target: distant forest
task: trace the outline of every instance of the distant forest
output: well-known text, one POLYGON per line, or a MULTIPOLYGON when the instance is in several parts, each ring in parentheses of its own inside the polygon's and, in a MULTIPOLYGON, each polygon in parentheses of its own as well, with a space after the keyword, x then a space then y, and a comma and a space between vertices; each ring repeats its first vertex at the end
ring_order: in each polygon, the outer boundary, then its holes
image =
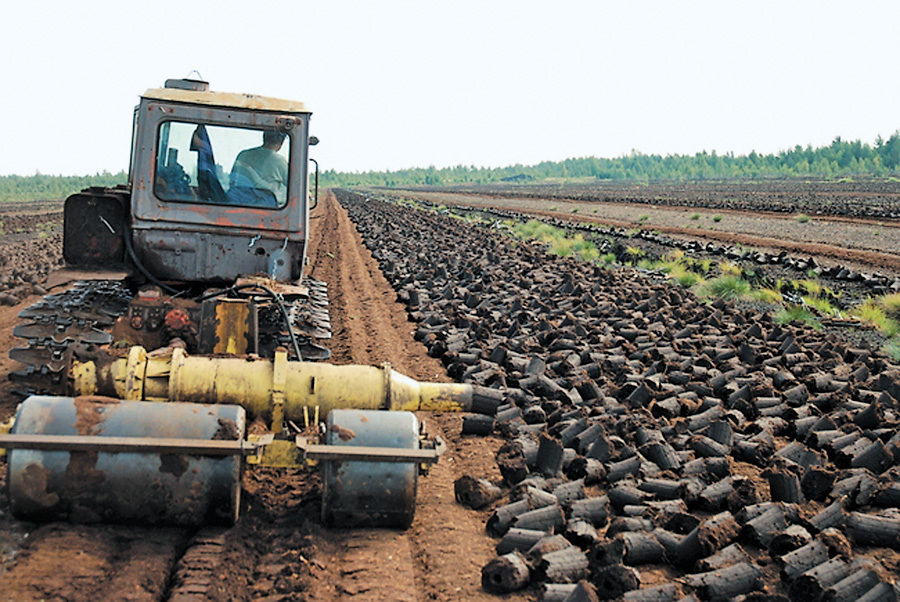
MULTIPOLYGON (((817 148, 796 146, 790 150, 765 155, 752 152, 748 155, 720 154, 705 151, 692 155, 648 155, 635 151, 625 156, 612 159, 589 157, 544 162, 530 166, 517 165, 499 168, 461 166, 439 169, 434 166, 393 171, 352 173, 326 170, 320 174, 320 187, 376 186, 399 187, 414 185, 431 185, 438 186, 467 183, 488 183, 502 181, 527 182, 566 178, 640 181, 673 179, 677 180, 774 177, 832 178, 859 175, 886 177, 900 176, 900 130, 885 140, 881 136, 871 145, 857 141, 845 141, 838 137, 828 146, 817 148)), ((108 186, 127 183, 127 173, 104 173, 91 176, 54 176, 39 174, 31 176, 0 176, 0 201, 59 199, 90 186, 108 186)))
POLYGON ((753 151, 749 155, 719 154, 705 151, 692 155, 649 155, 634 151, 628 155, 613 159, 590 157, 568 159, 556 162, 547 161, 531 166, 517 165, 499 168, 481 168, 473 166, 459 166, 441 169, 432 167, 383 172, 350 173, 327 170, 321 174, 320 184, 328 187, 373 186, 400 187, 410 185, 448 185, 466 183, 487 183, 501 181, 523 182, 571 178, 593 178, 601 180, 682 180, 773 177, 814 177, 824 179, 857 175, 888 177, 900 174, 900 130, 885 140, 880 135, 873 146, 857 141, 847 142, 838 137, 828 146, 818 148, 797 146, 777 154, 759 154, 753 151))
POLYGON ((58 200, 63 199, 71 194, 92 186, 113 186, 127 183, 127 173, 123 171, 115 174, 104 172, 90 176, 56 176, 40 174, 29 176, 12 175, 8 176, 0 176, 0 201, 58 200))

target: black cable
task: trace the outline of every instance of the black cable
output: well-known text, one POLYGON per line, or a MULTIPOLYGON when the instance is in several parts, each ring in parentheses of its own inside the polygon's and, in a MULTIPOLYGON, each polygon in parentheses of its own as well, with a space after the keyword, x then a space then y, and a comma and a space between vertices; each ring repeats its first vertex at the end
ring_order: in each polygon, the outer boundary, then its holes
POLYGON ((132 262, 145 278, 153 284, 159 287, 171 295, 177 295, 181 292, 159 281, 140 261, 134 250, 131 238, 132 233, 131 228, 126 225, 123 237, 128 255, 132 262))

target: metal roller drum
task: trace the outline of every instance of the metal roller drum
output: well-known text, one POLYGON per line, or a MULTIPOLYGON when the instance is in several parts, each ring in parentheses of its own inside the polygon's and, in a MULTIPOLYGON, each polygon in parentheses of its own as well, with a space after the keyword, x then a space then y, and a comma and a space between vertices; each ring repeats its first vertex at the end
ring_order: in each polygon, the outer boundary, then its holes
MULTIPOLYGON (((84 451, 42 451, 34 449, 10 449, 8 457, 8 480, 11 511, 18 519, 34 521, 113 522, 188 525, 207 523, 231 524, 237 519, 240 501, 241 456, 237 454, 216 457, 186 454, 178 450, 129 452, 96 451, 89 448, 84 451)), ((32 396, 19 405, 12 433, 16 435, 53 435, 104 438, 124 438, 141 444, 166 439, 233 442, 243 440, 245 428, 245 412, 240 406, 137 402, 84 397, 52 397, 32 396)))
MULTIPOLYGON (((407 462, 344 461, 322 461, 323 491, 322 516, 324 524, 333 527, 390 527, 409 528, 414 517, 419 464, 407 462)), ((325 445, 342 446, 363 446, 381 448, 419 449, 419 424, 414 413, 365 410, 332 410, 326 420, 325 445)))

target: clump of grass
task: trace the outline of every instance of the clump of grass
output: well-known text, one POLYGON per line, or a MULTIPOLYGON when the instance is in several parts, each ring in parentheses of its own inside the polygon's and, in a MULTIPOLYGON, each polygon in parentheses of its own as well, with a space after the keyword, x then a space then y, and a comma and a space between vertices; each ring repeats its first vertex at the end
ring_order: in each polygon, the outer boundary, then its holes
POLYGON ((636 247, 628 246, 625 252, 627 256, 633 260, 641 259, 645 255, 644 251, 636 247))
POLYGON ((736 300, 749 295, 752 288, 750 283, 738 276, 730 275, 723 275, 706 282, 702 289, 701 294, 729 300, 736 300))
POLYGON ((799 323, 807 324, 818 330, 822 328, 820 321, 813 314, 809 309, 800 305, 790 305, 776 312, 774 319, 778 324, 799 323))
POLYGON ((690 215, 690 219, 693 221, 699 220, 701 216, 701 214, 699 213, 694 213, 690 215))
POLYGON ((808 223, 811 219, 810 215, 800 213, 802 214, 800 214, 796 216, 796 220, 800 223, 808 223))
POLYGON ((649 219, 649 215, 647 214, 643 214, 638 217, 638 221, 643 222, 647 221, 649 219))
POLYGON ((576 208, 571 209, 571 213, 576 214, 574 213, 578 213, 579 210, 576 206, 576 208))
POLYGON ((556 211, 558 210, 558 206, 554 205, 548 208, 549 211, 556 211))
POLYGON ((834 316, 839 313, 835 307, 826 299, 814 296, 803 296, 802 299, 807 305, 813 308, 821 314, 830 316, 834 316))
POLYGON ((723 216, 719 214, 716 214, 712 216, 712 220, 717 223, 722 221, 723 217, 723 216))
POLYGON ((575 256, 586 261, 597 261, 600 257, 600 253, 593 242, 586 240, 582 234, 577 234, 569 238, 564 230, 536 220, 530 220, 524 224, 519 224, 513 227, 513 234, 519 238, 537 240, 548 245, 548 253, 564 257, 575 256))
POLYGON ((687 288, 702 285, 704 281, 701 275, 695 272, 689 270, 677 263, 672 269, 669 274, 672 279, 682 287, 687 288))
POLYGON ((702 274, 710 274, 712 270, 712 259, 706 258, 693 261, 691 265, 694 269, 702 274))
POLYGON ((722 260, 718 265, 719 272, 723 275, 740 276, 742 275, 742 270, 740 266, 728 260, 722 260))
POLYGON ((900 362, 900 339, 895 337, 887 341, 883 348, 883 352, 895 362, 900 362))
POLYGON ((879 302, 888 317, 895 320, 900 320, 900 293, 892 293, 882 296, 879 300, 879 302))
POLYGON ((752 290, 751 297, 755 300, 764 303, 768 303, 772 304, 779 303, 783 300, 782 294, 777 290, 769 288, 761 288, 752 290))
POLYGON ((805 291, 808 295, 815 296, 821 295, 823 291, 821 284, 817 280, 811 279, 806 279, 802 280, 794 281, 794 285, 798 290, 805 291))
POLYGON ((615 253, 606 253, 608 254, 601 255, 599 260, 606 264, 612 264, 616 263, 617 259, 615 253))
POLYGON ((856 308, 853 313, 860 321, 873 327, 885 336, 890 338, 900 333, 900 323, 888 316, 884 308, 880 305, 878 301, 869 298, 861 305, 856 308))
POLYGON ((593 208, 595 209, 592 209, 593 214, 594 213, 598 213, 598 209, 597 208, 593 208))
POLYGON ((584 261, 594 262, 598 260, 600 256, 600 252, 594 243, 586 239, 580 234, 576 234, 572 241, 572 249, 575 255, 580 259, 584 261))

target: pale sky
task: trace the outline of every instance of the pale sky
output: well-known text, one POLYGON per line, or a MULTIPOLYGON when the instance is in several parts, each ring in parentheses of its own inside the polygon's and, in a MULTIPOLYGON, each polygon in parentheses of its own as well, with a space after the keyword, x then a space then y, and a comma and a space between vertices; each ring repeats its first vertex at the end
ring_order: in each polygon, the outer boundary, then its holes
POLYGON ((900 129, 900 0, 813 1, 615 1, 557 0, 351 1, 347 0, 235 1, 157 0, 153 2, 30 0, 4 3, 0 28, 0 174, 89 174, 127 169, 133 108, 143 91, 197 70, 214 90, 252 93, 304 101, 313 110, 312 133, 322 140, 313 153, 323 170, 358 171, 463 165, 495 167, 587 156, 615 158, 635 150, 650 154, 778 152, 799 145, 827 146, 836 136, 869 144, 900 129))

